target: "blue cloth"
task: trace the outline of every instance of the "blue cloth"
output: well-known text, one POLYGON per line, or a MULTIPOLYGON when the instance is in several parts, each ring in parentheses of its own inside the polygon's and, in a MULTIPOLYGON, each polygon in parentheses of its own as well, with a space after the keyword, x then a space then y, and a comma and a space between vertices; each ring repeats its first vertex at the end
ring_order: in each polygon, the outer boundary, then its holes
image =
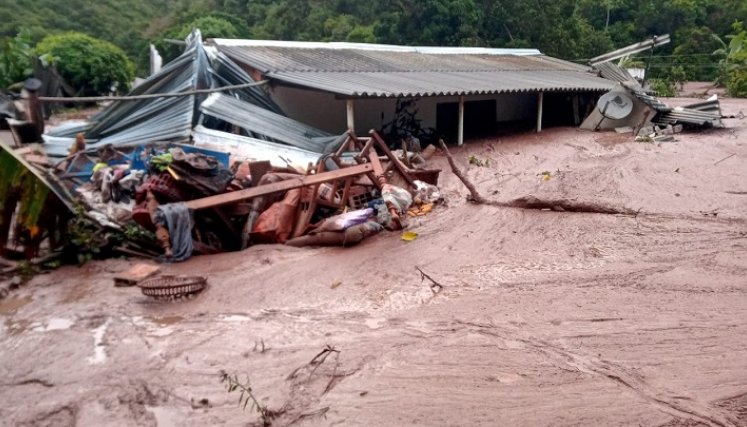
POLYGON ((184 203, 172 203, 158 206, 156 212, 156 220, 158 223, 165 224, 169 232, 173 256, 167 260, 177 262, 185 260, 189 258, 193 251, 192 229, 193 227, 191 212, 184 203))

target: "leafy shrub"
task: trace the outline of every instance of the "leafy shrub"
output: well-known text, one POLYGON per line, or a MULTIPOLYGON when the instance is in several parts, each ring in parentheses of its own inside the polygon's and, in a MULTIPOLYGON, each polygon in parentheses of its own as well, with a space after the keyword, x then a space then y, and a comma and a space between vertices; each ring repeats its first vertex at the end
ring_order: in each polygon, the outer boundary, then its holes
POLYGON ((0 89, 6 88, 15 83, 19 82, 32 75, 32 50, 30 46, 31 40, 31 33, 27 30, 22 30, 14 37, 0 40, 0 89))
POLYGON ((726 85, 726 91, 729 96, 744 98, 747 97, 747 65, 743 65, 740 67, 732 70, 728 73, 726 85))
POLYGON ((82 33, 71 32, 58 35, 47 36, 36 46, 35 51, 37 55, 47 54, 61 75, 77 92, 78 96, 90 96, 110 93, 115 86, 115 92, 124 93, 129 89, 129 85, 134 76, 134 66, 121 49, 109 42, 97 39, 82 33))
POLYGON ((653 90, 660 96, 667 97, 671 97, 676 96, 676 84, 673 80, 667 79, 650 79, 649 84, 652 90, 653 90))
POLYGON ((199 29, 203 40, 210 38, 237 38, 241 36, 241 33, 234 24, 227 19, 219 16, 210 15, 198 17, 184 24, 174 26, 165 31, 160 39, 154 41, 153 43, 159 51, 165 62, 171 61, 180 55, 184 51, 184 46, 164 41, 164 39, 178 40, 179 41, 183 40, 191 33, 194 28, 199 29))
POLYGON ((723 47, 713 53, 723 58, 719 61, 720 75, 717 82, 725 84, 727 94, 736 97, 747 97, 747 30, 743 22, 736 22, 732 25, 733 33, 725 37, 729 40, 728 44, 717 38, 723 47))

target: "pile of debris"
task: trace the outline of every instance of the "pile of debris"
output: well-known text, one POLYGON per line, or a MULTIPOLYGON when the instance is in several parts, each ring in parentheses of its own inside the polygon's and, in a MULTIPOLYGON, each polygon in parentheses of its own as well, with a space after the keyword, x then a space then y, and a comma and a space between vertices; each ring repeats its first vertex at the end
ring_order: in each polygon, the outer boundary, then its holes
MULTIPOLYGON (((352 245, 384 229, 397 230, 406 227, 408 215, 422 215, 442 199, 436 185, 440 170, 410 169, 394 155, 374 130, 369 137, 358 137, 350 130, 337 150, 304 167, 290 163, 282 167, 274 166, 267 160, 237 159, 227 154, 184 144, 145 144, 126 152, 107 145, 92 153, 85 150, 81 134, 78 149, 57 165, 52 165, 39 145, 27 145, 15 150, 4 145, 4 155, 21 165, 20 169, 42 177, 41 187, 62 188, 51 200, 69 208, 68 222, 78 211, 98 230, 91 230, 91 238, 115 231, 121 236, 116 242, 102 241, 101 246, 116 244, 114 251, 155 257, 154 246, 133 238, 139 234, 142 240, 158 241, 164 260, 181 261, 196 253, 210 253, 242 249, 256 243, 284 243, 295 246, 352 245), (81 173, 69 173, 74 164, 94 162, 89 179, 81 179, 81 173)), ((15 240, 30 233, 38 238, 28 255, 37 255, 40 241, 58 231, 39 227, 39 217, 29 223, 22 214, 16 219, 15 240)), ((7 205, 0 223, 10 230, 8 218, 17 207, 7 205)), ((22 213, 35 201, 18 199, 22 213)), ((42 205, 48 201, 45 193, 42 205)))
MULTIPOLYGON (((0 213, 0 257, 8 254, 7 242, 23 247, 26 259, 38 255, 41 249, 53 251, 68 247, 79 253, 110 251, 180 262, 192 255, 244 249, 255 243, 283 243, 295 246, 352 245, 384 229, 397 230, 407 227, 407 217, 426 214, 442 199, 436 186, 440 170, 427 170, 427 159, 436 148, 421 150, 417 141, 403 142, 403 152, 393 153, 377 131, 361 138, 350 130, 335 136, 288 118, 249 75, 220 53, 204 46, 197 31, 188 38, 185 53, 133 90, 127 97, 117 99, 88 121, 64 124, 44 134, 42 144, 14 132, 16 147, 2 146, 0 162, 13 163, 18 174, 0 179, 19 184, 4 190, 9 194, 20 194, 20 177, 30 176, 39 188, 51 190, 36 198, 10 197, 0 213)), ((32 92, 24 126, 44 125, 33 120, 33 108, 43 96, 35 100, 32 92)))
POLYGON ((618 59, 622 62, 627 56, 660 46, 669 42, 669 36, 665 35, 625 47, 591 59, 590 64, 600 77, 619 82, 620 86, 602 96, 595 109, 582 124, 581 128, 595 131, 602 129, 609 130, 613 129, 619 133, 631 133, 638 142, 653 142, 674 141, 673 135, 687 129, 699 129, 723 126, 722 119, 735 117, 722 115, 718 98, 715 94, 707 100, 679 107, 669 106, 654 96, 629 71, 618 64, 611 62, 618 59))

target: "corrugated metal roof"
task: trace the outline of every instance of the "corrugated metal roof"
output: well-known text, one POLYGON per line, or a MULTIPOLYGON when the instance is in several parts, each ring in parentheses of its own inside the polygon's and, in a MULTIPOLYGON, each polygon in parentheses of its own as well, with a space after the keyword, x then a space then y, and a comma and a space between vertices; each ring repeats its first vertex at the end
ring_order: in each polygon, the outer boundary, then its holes
POLYGON ((481 54, 430 54, 415 52, 397 52, 369 50, 275 47, 262 46, 240 47, 218 45, 218 49, 237 61, 247 64, 264 73, 281 71, 370 72, 471 71, 525 71, 554 70, 589 71, 587 67, 543 55, 481 54))
POLYGON ((616 86, 614 82, 592 75, 588 67, 539 54, 536 50, 521 50, 478 48, 435 48, 377 45, 340 44, 330 43, 275 42, 214 39, 210 42, 228 56, 261 72, 268 78, 288 84, 306 87, 351 97, 392 97, 491 94, 507 92, 581 90, 606 91, 616 86))
POLYGON ((677 108, 667 112, 661 112, 652 120, 654 123, 663 125, 670 124, 675 124, 679 123, 703 126, 707 124, 711 126, 721 125, 721 114, 685 108, 677 108))
POLYGON ((593 68, 597 69, 602 77, 622 83, 628 83, 633 85, 637 89, 641 89, 640 85, 630 73, 625 69, 611 62, 602 62, 593 66, 593 68))
POLYGON ((267 77, 290 84, 352 97, 394 97, 468 95, 539 91, 608 91, 615 87, 615 83, 589 74, 570 71, 524 71, 520 72, 502 71, 481 71, 477 72, 394 72, 384 73, 362 72, 268 72, 267 77))

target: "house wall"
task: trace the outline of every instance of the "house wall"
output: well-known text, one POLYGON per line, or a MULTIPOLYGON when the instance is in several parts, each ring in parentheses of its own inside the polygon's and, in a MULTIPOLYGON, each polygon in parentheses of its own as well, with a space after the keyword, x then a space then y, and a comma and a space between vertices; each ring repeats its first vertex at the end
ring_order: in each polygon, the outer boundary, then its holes
MULTIPOLYGON (((346 100, 336 98, 333 94, 277 85, 270 88, 270 95, 288 116, 302 122, 332 133, 339 133, 347 128, 346 119, 346 100)), ((496 123, 536 118, 537 100, 537 93, 507 94, 466 96, 464 101, 496 100, 496 123)), ((366 134, 371 129, 380 129, 382 125, 392 120, 395 110, 396 98, 381 98, 379 99, 358 99, 354 101, 356 132, 361 135, 366 134)), ((417 101, 418 116, 423 127, 436 127, 437 104, 458 102, 458 96, 446 96, 444 97, 423 97, 417 101)))

